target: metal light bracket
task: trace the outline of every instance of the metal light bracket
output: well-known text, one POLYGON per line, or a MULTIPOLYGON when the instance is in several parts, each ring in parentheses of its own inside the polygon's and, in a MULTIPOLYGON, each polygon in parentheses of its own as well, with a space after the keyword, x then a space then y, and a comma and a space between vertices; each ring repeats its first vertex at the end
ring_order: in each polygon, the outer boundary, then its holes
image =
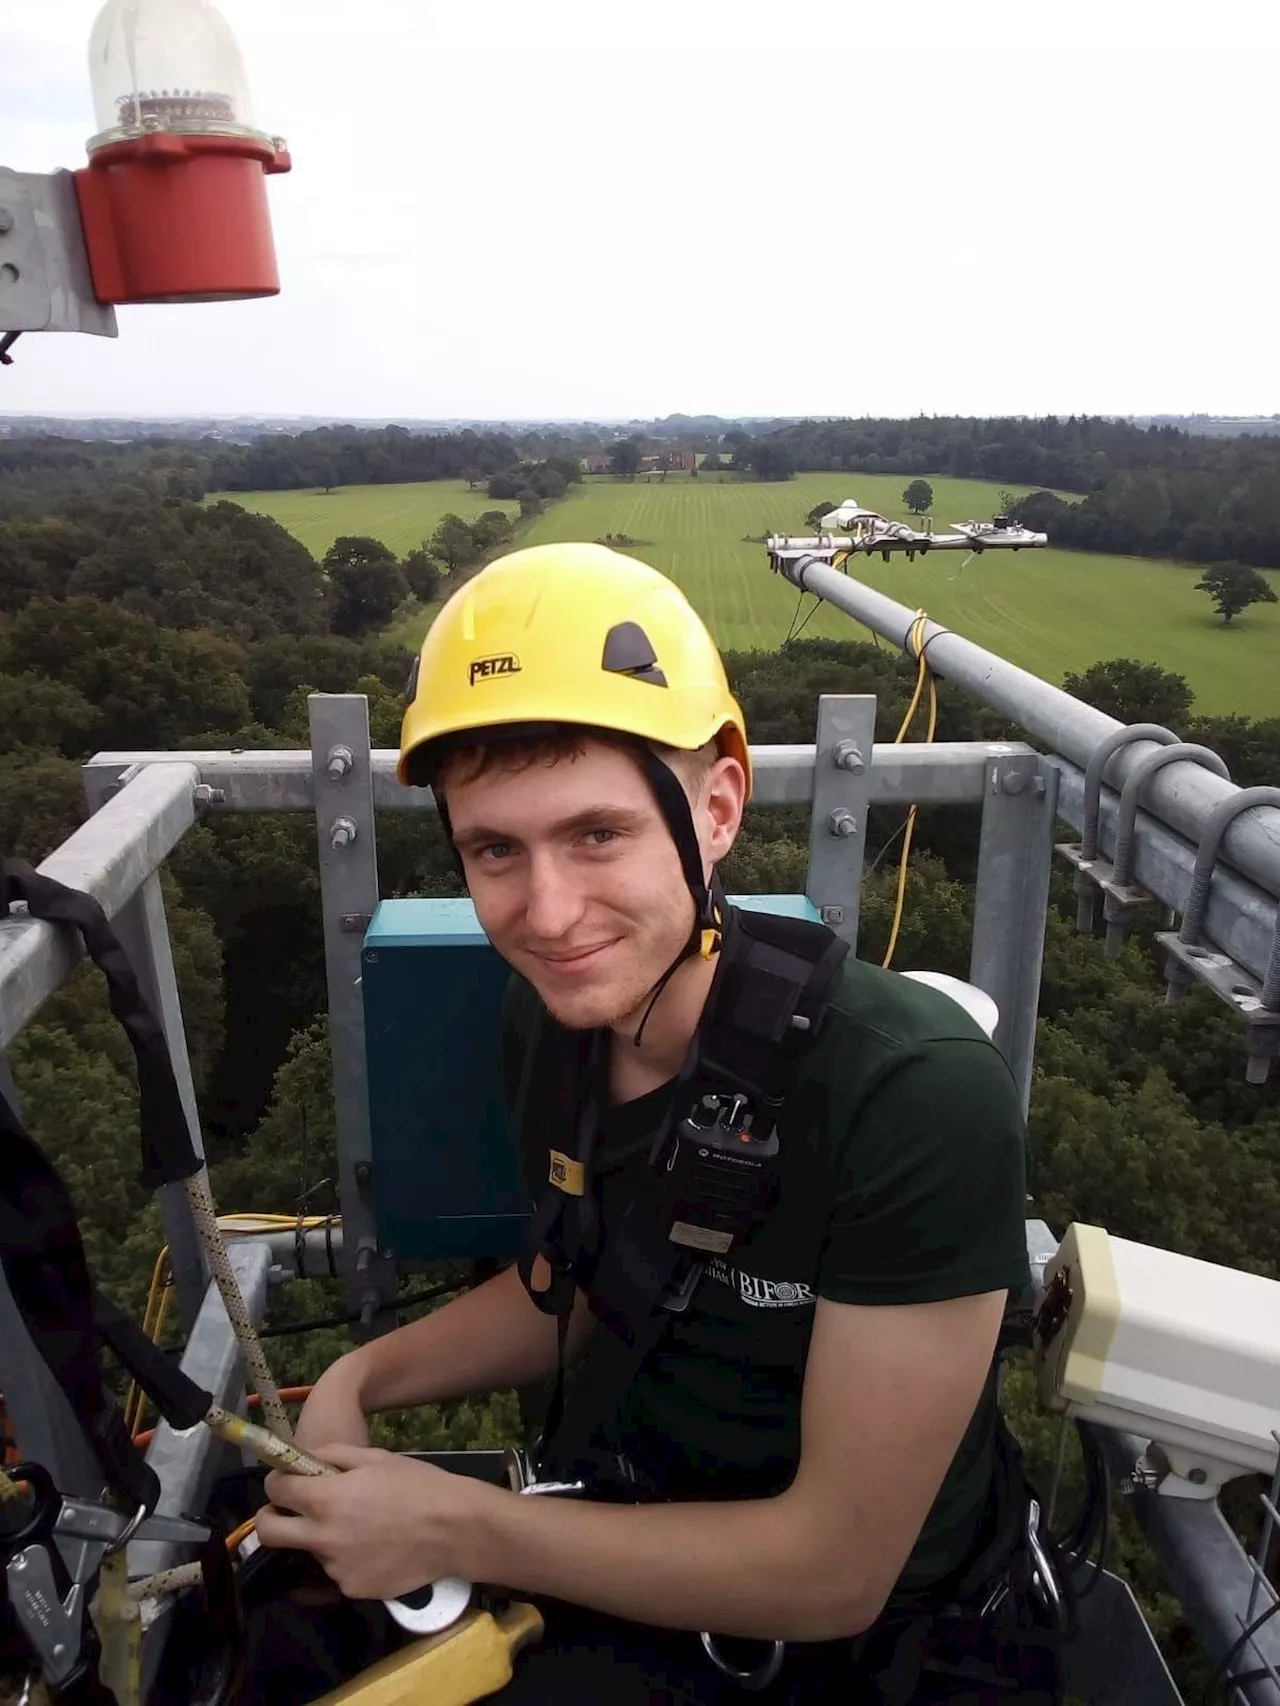
MULTIPOLYGON (((1077 897, 1076 929, 1082 933, 1092 933, 1095 926, 1097 893, 1104 881, 1114 881, 1112 867, 1098 859, 1098 837, 1101 809, 1101 792, 1107 763, 1122 749, 1141 740, 1152 740, 1166 746, 1177 744, 1178 737, 1162 725, 1140 723, 1119 729, 1099 743, 1089 758, 1084 781, 1084 812, 1081 842, 1057 844, 1055 851, 1077 870, 1073 887, 1077 897)), ((1145 892, 1139 890, 1134 893, 1145 902, 1145 892)))
POLYGON ((1256 979, 1229 956, 1200 941, 1209 894, 1221 843, 1229 825, 1244 812, 1257 806, 1280 806, 1280 789, 1273 787, 1246 788, 1222 803, 1209 817, 1198 849, 1189 898, 1178 933, 1162 932, 1155 938, 1168 952, 1166 1004, 1176 1004, 1193 981, 1201 983, 1235 1011, 1245 1026, 1248 1057, 1247 1080, 1258 1085, 1267 1081, 1273 1060, 1280 1054, 1280 907, 1269 963, 1263 980, 1256 979))

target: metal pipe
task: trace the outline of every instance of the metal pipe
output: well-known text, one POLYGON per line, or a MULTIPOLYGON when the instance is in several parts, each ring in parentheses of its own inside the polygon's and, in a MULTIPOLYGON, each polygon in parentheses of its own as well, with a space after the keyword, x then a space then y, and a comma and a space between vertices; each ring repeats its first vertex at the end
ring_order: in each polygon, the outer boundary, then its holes
MULTIPOLYGON (((983 798, 987 762, 1031 750, 1024 742, 936 742, 926 746, 882 743, 870 750, 870 805, 901 802, 925 804, 977 802, 983 798)), ((182 754, 183 760, 198 764, 201 784, 212 787, 217 798, 207 807, 211 816, 231 812, 299 812, 315 810, 315 779, 311 752, 290 749, 263 751, 196 751, 182 754)), ((811 804, 814 796, 816 748, 813 744, 752 745, 751 754, 755 776, 754 802, 762 805, 811 804)), ((395 777, 397 754, 394 749, 375 749, 369 754, 374 807, 378 810, 414 811, 435 814, 436 804, 430 789, 402 786, 395 777)), ((114 785, 128 772, 174 762, 172 753, 146 751, 100 751, 85 766, 91 794, 109 796, 114 785)), ((321 770, 325 782, 331 781, 327 769, 321 770)))
MULTIPOLYGON (((110 920, 164 860, 195 820, 194 790, 200 779, 197 765, 170 755, 169 761, 143 772, 70 836, 39 867, 40 872, 96 898, 110 920)), ((84 955, 78 932, 16 914, 0 924, 0 1052, 8 1046, 84 955)))
MULTIPOLYGON (((1055 752, 1084 768, 1100 742, 1123 726, 1118 721, 930 620, 924 627, 929 660, 934 669, 1014 721, 1055 752)), ((823 598, 903 648, 917 613, 811 557, 779 562, 779 570, 796 586, 823 598)), ((1191 841, 1196 843, 1212 809, 1233 793, 1233 784, 1189 765, 1153 779, 1148 810, 1191 841)), ((1232 824, 1224 840, 1224 857, 1273 896, 1280 896, 1280 811, 1264 809, 1232 824)), ((1150 748, 1140 741, 1115 756, 1114 769, 1121 784, 1150 748)))

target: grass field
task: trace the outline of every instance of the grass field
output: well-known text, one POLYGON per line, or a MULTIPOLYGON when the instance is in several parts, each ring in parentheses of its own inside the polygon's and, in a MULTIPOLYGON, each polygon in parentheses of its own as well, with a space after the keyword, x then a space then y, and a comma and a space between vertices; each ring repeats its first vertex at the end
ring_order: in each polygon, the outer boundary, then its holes
POLYGON ((465 480, 343 487, 329 494, 317 489, 213 494, 274 518, 320 559, 341 534, 378 538, 401 557, 431 537, 443 516, 450 511, 471 522, 488 509, 500 509, 509 515, 518 514, 519 504, 489 499, 482 485, 469 492, 465 480))
MULTIPOLYGON (((1280 605, 1254 607, 1224 629, 1204 594, 1195 590, 1196 567, 1168 562, 1049 550, 974 556, 952 553, 915 560, 857 559, 855 576, 1055 683, 1066 673, 1107 657, 1126 656, 1157 662, 1186 676, 1195 692, 1197 710, 1217 714, 1235 711, 1258 717, 1280 714, 1280 605)), ((681 583, 724 647, 776 647, 787 634, 798 604, 795 589, 767 569, 763 548, 745 539, 772 531, 803 531, 805 514, 818 500, 851 497, 892 517, 901 517, 905 476, 805 474, 789 482, 766 485, 674 476, 664 482, 588 480, 534 521, 519 542, 528 545, 622 532, 641 542, 636 552, 681 583)), ((349 489, 325 497, 302 493, 228 494, 275 517, 321 552, 339 532, 369 533, 401 551, 430 533, 445 510, 477 515, 490 501, 457 482, 349 489)), ((934 527, 994 513, 999 487, 991 483, 934 479, 934 527)), ((864 638, 866 632, 837 610, 822 606, 805 624, 804 634, 864 638)), ((429 609, 394 629, 402 644, 416 645, 434 612, 429 609)))

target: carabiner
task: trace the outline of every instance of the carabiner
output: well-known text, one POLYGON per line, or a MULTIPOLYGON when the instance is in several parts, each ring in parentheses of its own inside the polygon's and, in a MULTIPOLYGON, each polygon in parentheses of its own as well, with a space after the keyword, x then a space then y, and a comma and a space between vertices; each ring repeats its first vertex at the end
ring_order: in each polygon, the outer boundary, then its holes
POLYGON ((715 1637, 704 1630, 700 1638, 704 1650, 718 1670, 745 1691, 758 1692, 769 1686, 780 1673, 785 1654, 785 1643, 776 1640, 771 1643, 769 1656, 758 1666, 745 1670, 732 1665, 718 1650, 715 1637))

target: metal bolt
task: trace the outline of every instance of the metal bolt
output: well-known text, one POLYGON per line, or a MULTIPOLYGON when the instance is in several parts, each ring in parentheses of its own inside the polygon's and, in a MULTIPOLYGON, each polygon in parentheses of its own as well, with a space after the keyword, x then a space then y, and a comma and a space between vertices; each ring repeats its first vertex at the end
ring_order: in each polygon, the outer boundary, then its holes
POLYGON ((837 905, 828 905, 821 908, 821 917, 823 922, 831 926, 837 926, 843 924, 845 915, 843 906, 837 905))
POLYGON ((9 1570, 15 1573, 21 1573, 25 1571, 27 1567, 27 1559, 25 1554, 20 1554, 11 1560, 8 1566, 9 1570))
POLYGON ((52 1657, 56 1660, 60 1660, 66 1655, 67 1649, 65 1643, 55 1643, 52 1649, 52 1657))
POLYGON ((0 236, 8 235, 14 229, 15 219, 13 213, 9 208, 0 206, 0 236))
POLYGON ((1208 1480, 1207 1472, 1203 1467, 1195 1466, 1189 1470, 1187 1478, 1189 1482, 1198 1485, 1204 1485, 1208 1480))
POLYGON ((330 779, 335 782, 342 780, 351 771, 354 761, 354 756, 351 749, 345 745, 335 745, 329 752, 327 758, 327 768, 330 779))
POLYGON ((850 837, 856 835, 858 831, 857 819, 846 808, 836 808, 828 816, 827 824, 830 834, 839 837, 850 837))
POLYGON ((1025 791, 1028 781, 1026 774, 1020 770, 1006 770, 1001 774, 1000 783, 1002 790, 1008 795, 1017 795, 1025 791))
POLYGON ((837 741, 832 749, 832 758, 835 766, 856 775, 864 773, 866 767, 863 755, 856 742, 848 739, 837 741))
POLYGON ((354 843, 357 837, 357 825, 353 820, 347 817, 340 817, 334 821, 330 829, 330 840, 331 846, 335 851, 340 850, 354 843))

